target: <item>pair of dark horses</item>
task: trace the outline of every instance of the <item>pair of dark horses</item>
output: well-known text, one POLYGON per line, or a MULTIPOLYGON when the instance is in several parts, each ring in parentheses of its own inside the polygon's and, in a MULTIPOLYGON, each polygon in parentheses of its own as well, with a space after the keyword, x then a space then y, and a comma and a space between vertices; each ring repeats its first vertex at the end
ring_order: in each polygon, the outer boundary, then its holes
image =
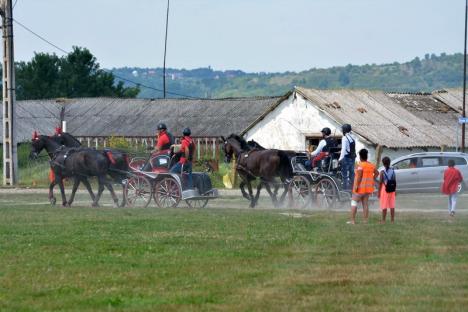
MULTIPOLYGON (((122 184, 129 170, 128 163, 128 158, 126 154, 117 150, 105 150, 101 151, 94 149, 81 147, 81 143, 68 133, 51 136, 39 135, 35 132, 32 139, 30 158, 37 158, 41 151, 45 149, 49 155, 51 168, 54 177, 49 186, 49 200, 54 205, 56 200, 53 194, 54 187, 58 184, 60 188, 63 206, 71 206, 80 183, 83 183, 88 191, 93 201, 93 206, 97 206, 105 186, 110 192, 115 205, 119 205, 119 201, 113 189, 112 182, 107 178, 109 177, 114 181, 122 184), (65 195, 63 180, 65 178, 73 178, 73 184, 72 192, 68 201, 65 195), (88 179, 90 177, 96 177, 98 182, 98 192, 95 197, 88 179)), ((125 199, 124 197, 120 206, 125 206, 125 199)))
POLYGON ((240 188, 243 196, 250 201, 250 207, 255 207, 258 201, 261 189, 264 186, 271 198, 275 206, 284 201, 285 196, 288 191, 289 183, 293 177, 293 173, 290 161, 291 151, 286 151, 274 149, 266 149, 262 147, 257 143, 253 141, 246 142, 243 138, 232 133, 228 138, 222 137, 223 143, 223 149, 225 156, 225 161, 229 163, 235 156, 237 173, 241 179, 240 188), (279 178, 284 189, 278 202, 277 193, 279 187, 275 180, 279 178), (257 191, 254 197, 251 182, 259 178, 260 182, 257 186, 257 191), (244 190, 246 185, 248 193, 244 190))

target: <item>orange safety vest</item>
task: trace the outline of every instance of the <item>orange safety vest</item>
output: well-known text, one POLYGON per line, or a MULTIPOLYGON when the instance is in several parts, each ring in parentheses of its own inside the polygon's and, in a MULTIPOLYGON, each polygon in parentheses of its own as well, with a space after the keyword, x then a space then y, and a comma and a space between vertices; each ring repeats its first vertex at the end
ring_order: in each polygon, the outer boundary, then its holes
POLYGON ((354 193, 359 194, 364 194, 373 193, 375 184, 374 179, 375 165, 369 162, 365 161, 359 163, 355 171, 355 180, 354 182, 356 185, 357 181, 357 172, 362 169, 362 178, 360 183, 358 186, 357 192, 353 191, 354 193))

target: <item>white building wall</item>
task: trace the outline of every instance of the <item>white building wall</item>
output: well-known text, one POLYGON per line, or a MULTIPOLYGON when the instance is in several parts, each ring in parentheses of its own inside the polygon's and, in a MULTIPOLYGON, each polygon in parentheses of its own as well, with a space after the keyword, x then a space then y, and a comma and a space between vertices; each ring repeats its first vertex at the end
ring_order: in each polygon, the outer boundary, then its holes
MULTIPOLYGON (((289 98, 284 101, 273 111, 268 114, 243 136, 247 140, 255 140, 263 146, 267 148, 302 151, 306 150, 306 137, 311 136, 320 136, 321 129, 328 126, 336 135, 341 135, 341 125, 334 121, 329 116, 318 110, 315 106, 298 94, 295 96, 294 92, 289 98)), ((409 154, 423 152, 440 151, 440 148, 435 148, 423 149, 419 148, 409 149, 395 149, 383 148, 382 157, 389 156, 392 160, 401 156, 409 154)), ((365 148, 369 150, 369 160, 375 162, 375 146, 355 134, 356 142, 356 151, 365 148)))

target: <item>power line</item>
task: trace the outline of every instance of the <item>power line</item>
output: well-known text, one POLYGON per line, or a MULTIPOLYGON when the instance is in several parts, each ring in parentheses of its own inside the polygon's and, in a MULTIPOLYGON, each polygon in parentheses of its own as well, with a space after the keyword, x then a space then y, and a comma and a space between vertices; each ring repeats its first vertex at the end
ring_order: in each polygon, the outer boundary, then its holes
MULTIPOLYGON (((202 99, 204 98, 195 97, 182 94, 174 92, 171 92, 163 90, 150 86, 140 83, 134 81, 123 77, 112 72, 111 70, 101 69, 103 71, 108 72, 112 74, 117 78, 123 81, 125 81, 133 84, 137 86, 142 87, 163 93, 165 92, 169 94, 186 98, 195 99, 202 99)), ((60 51, 66 54, 69 54, 70 52, 65 50, 54 44, 45 38, 15 19, 13 19, 14 22, 24 29, 43 41, 60 51)))

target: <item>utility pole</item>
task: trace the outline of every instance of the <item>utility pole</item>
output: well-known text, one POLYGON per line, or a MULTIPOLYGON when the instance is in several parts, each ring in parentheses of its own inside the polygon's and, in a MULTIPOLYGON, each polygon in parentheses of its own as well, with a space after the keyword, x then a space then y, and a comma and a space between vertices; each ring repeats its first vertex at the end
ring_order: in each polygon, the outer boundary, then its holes
POLYGON ((163 69, 163 97, 166 98, 166 57, 167 45, 168 27, 169 9, 169 1, 171 0, 167 0, 167 10, 166 21, 165 40, 164 56, 163 69))
MULTIPOLYGON (((467 33, 468 11, 468 0, 466 0, 465 11, 465 28, 464 49, 464 65, 463 86, 463 104, 462 117, 465 118, 466 116, 466 87, 467 55, 467 33)), ((464 154, 465 150, 465 123, 462 123, 462 146, 461 150, 464 154)))
POLYGON ((3 86, 3 184, 10 186, 16 185, 18 180, 17 151, 17 143, 14 120, 16 115, 15 94, 15 79, 14 56, 13 33, 13 13, 12 0, 0 0, 0 14, 2 17, 3 43, 3 76, 2 80, 3 86))

